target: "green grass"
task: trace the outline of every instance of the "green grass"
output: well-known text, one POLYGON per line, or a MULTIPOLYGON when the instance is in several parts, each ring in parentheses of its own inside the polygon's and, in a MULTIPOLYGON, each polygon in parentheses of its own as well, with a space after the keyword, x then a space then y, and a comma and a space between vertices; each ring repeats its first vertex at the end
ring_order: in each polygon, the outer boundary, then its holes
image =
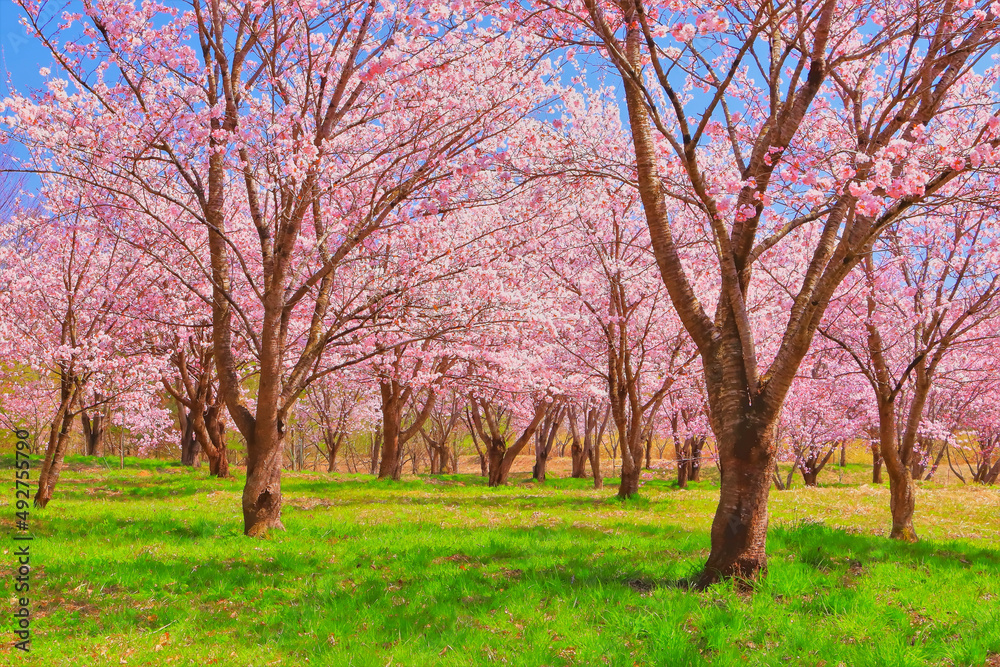
MULTIPOLYGON (((1000 650, 1000 489, 927 487, 919 489, 917 527, 924 541, 912 546, 885 539, 888 490, 867 486, 772 491, 768 576, 748 590, 727 583, 703 592, 688 591, 678 582, 697 573, 708 552, 708 531, 718 493, 711 480, 682 491, 662 479, 645 484, 639 501, 616 502, 613 486, 595 492, 582 480, 552 479, 543 485, 518 478, 507 488, 487 489, 479 477, 459 475, 376 483, 365 476, 295 473, 283 478, 285 531, 262 541, 241 536, 240 479, 220 481, 167 462, 129 459, 125 471, 74 457, 48 509, 31 513, 33 653, 24 657, 4 642, 0 663, 50 665, 348 665, 848 665, 994 665, 1000 650)), ((11 494, 4 494, 0 523, 13 533, 11 494)), ((12 583, 13 541, 3 546, 3 576, 12 583)))

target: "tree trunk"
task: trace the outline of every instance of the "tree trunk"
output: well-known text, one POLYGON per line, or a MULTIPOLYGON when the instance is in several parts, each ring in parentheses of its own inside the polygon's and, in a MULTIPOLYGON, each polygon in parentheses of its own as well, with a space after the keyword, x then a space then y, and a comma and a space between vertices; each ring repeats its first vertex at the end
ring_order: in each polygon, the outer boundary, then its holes
POLYGON ((626 465, 626 458, 623 458, 622 464, 621 479, 617 496, 622 499, 627 499, 633 497, 638 494, 641 465, 635 465, 631 462, 626 465))
POLYGON ((882 484, 882 466, 883 462, 880 450, 880 446, 878 442, 872 442, 871 447, 873 462, 873 469, 872 480, 873 484, 882 484))
POLYGON ((282 449, 284 433, 280 423, 274 424, 271 428, 259 421, 254 433, 255 442, 247 444, 247 476, 242 499, 244 522, 244 531, 247 536, 261 536, 273 529, 285 529, 279 517, 282 503, 281 486, 282 449))
POLYGON ((209 407, 200 413, 200 406, 196 406, 190 418, 190 423, 201 449, 205 454, 209 464, 209 475, 223 479, 229 477, 228 460, 225 441, 225 427, 220 415, 221 405, 216 404, 209 407))
POLYGON ((810 450, 809 457, 802 461, 799 466, 804 482, 806 486, 816 487, 818 484, 818 476, 825 467, 834 454, 838 446, 835 442, 826 453, 826 454, 820 457, 820 452, 814 449, 810 450))
POLYGON ((573 438, 570 450, 571 458, 571 477, 578 479, 586 477, 586 453, 580 442, 577 438, 573 438))
POLYGON ((546 411, 545 416, 540 426, 535 432, 535 450, 536 460, 533 470, 533 480, 544 482, 546 478, 546 470, 548 457, 552 450, 559 428, 564 407, 556 405, 546 411))
POLYGON ((915 504, 915 485, 909 469, 906 452, 902 457, 897 446, 894 402, 880 398, 878 408, 879 419, 880 451, 889 478, 890 492, 890 507, 892 519, 891 538, 911 542, 917 541, 917 537, 912 521, 912 517, 915 504))
POLYGON ((541 482, 546 482, 546 469, 548 453, 544 451, 540 452, 536 450, 536 460, 533 469, 532 476, 534 480, 541 482))
POLYGON ((635 496, 638 492, 644 453, 644 445, 643 441, 633 436, 634 442, 630 444, 623 440, 622 453, 621 480, 617 496, 622 499, 627 499, 635 496))
MULTIPOLYGON (((390 478, 398 480, 401 474, 403 461, 403 448, 419 431, 430 415, 436 402, 436 394, 431 390, 422 408, 413 421, 404 431, 402 427, 403 410, 412 393, 412 388, 405 387, 395 380, 384 379, 379 382, 382 399, 383 432, 382 451, 382 459, 380 463, 378 476, 379 480, 390 478)), ((417 457, 414 451, 413 460, 414 475, 417 471, 417 457)))
POLYGON ((428 455, 429 469, 429 474, 434 475, 439 474, 438 455, 433 442, 427 442, 426 451, 428 455))
POLYGON ((673 439, 675 452, 675 459, 677 475, 677 481, 679 489, 686 489, 691 469, 689 462, 689 455, 688 451, 692 440, 690 437, 684 439, 682 445, 679 437, 675 431, 673 439))
POLYGON ((181 426, 181 438, 180 442, 181 456, 181 464, 187 466, 195 466, 199 465, 198 455, 200 451, 200 445, 194 431, 191 415, 183 405, 178 404, 178 415, 181 426))
POLYGON ((918 480, 922 478, 927 469, 927 458, 929 455, 932 444, 927 438, 921 437, 916 439, 920 449, 915 449, 911 457, 910 468, 911 475, 914 480, 918 480))
POLYGON ((382 393, 382 413, 383 437, 381 457, 377 478, 381 480, 389 478, 399 480, 401 473, 401 453, 400 439, 401 413, 402 407, 398 396, 389 382, 382 382, 380 386, 382 393))
POLYGON ((842 468, 846 467, 846 439, 841 441, 840 447, 840 451, 839 466, 842 468))
POLYGON ((58 481, 68 444, 68 437, 71 430, 74 415, 72 409, 78 397, 79 389, 75 384, 70 381, 64 372, 61 382, 60 395, 60 404, 50 427, 50 435, 45 457, 38 481, 34 502, 35 507, 44 508, 51 499, 55 487, 58 481))
POLYGON ((50 500, 61 473, 65 456, 68 446, 70 427, 68 423, 57 435, 54 445, 48 451, 39 477, 38 486, 34 500, 35 507, 44 509, 50 500))
POLYGON ((982 476, 982 483, 991 485, 996 483, 1000 475, 1000 459, 982 476))
POLYGON ((99 411, 91 418, 85 410, 81 414, 81 422, 86 448, 86 454, 89 456, 103 456, 103 445, 106 427, 106 416, 99 411))
POLYGON ((704 435, 692 437, 689 449, 688 464, 689 471, 688 476, 689 481, 695 482, 700 481, 701 463, 702 450, 706 439, 704 435))
POLYGON ((651 460, 652 438, 650 437, 645 440, 645 469, 651 469, 651 460))
POLYGON ((336 457, 337 453, 336 449, 331 449, 329 457, 328 462, 327 472, 332 473, 336 472, 336 457))
POLYGON ((510 466, 508 465, 505 471, 503 465, 506 449, 506 443, 502 440, 491 440, 487 446, 488 468, 488 487, 496 487, 506 484, 510 466))
POLYGON ((38 481, 38 485, 34 499, 35 507, 44 508, 51 499, 55 487, 59 478, 67 448, 73 419, 72 413, 68 409, 59 411, 63 413, 58 418, 58 422, 54 421, 51 428, 49 444, 38 481))
POLYGON ((593 443, 589 450, 589 457, 594 483, 594 489, 598 490, 603 489, 603 478, 601 469, 600 454, 600 447, 597 443, 593 443))
POLYGON ((608 419, 610 414, 610 409, 606 412, 603 420, 599 420, 599 409, 593 408, 590 413, 592 417, 593 428, 591 430, 592 436, 585 439, 585 448, 588 452, 590 460, 593 476, 595 489, 603 489, 603 473, 601 465, 601 456, 603 437, 608 419))
POLYGON ((373 435, 370 464, 370 474, 376 475, 379 469, 382 445, 382 431, 378 431, 373 435))
POLYGON ((431 439, 427 439, 427 451, 430 468, 430 474, 446 474, 450 471, 451 455, 446 442, 441 442, 431 439))
POLYGON ((732 577, 755 578, 766 571, 766 555, 765 550, 768 521, 768 497, 774 470, 773 443, 773 429, 768 425, 756 428, 742 419, 739 428, 721 433, 723 437, 735 437, 735 442, 728 446, 720 446, 721 484, 719 505, 711 529, 711 553, 697 586, 704 587, 724 578, 732 577))
POLYGON ((675 413, 671 418, 672 432, 672 439, 674 448, 678 487, 685 490, 692 471, 691 460, 691 448, 694 440, 691 436, 687 436, 682 440, 679 434, 678 427, 678 417, 675 413))
MULTIPOLYGON (((944 442, 933 464, 924 478, 924 482, 931 480, 939 466, 941 461, 948 449, 948 443, 944 442)), ((950 461, 950 453, 949 455, 949 463, 950 461)))

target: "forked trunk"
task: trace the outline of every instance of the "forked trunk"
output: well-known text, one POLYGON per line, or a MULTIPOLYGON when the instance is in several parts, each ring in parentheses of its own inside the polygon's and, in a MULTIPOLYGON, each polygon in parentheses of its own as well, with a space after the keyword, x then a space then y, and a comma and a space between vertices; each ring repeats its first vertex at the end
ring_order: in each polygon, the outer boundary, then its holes
POLYGON ((87 456, 103 456, 103 445, 106 428, 106 420, 105 415, 99 412, 92 417, 85 411, 81 413, 81 423, 83 431, 87 456))
POLYGON ((702 450, 705 442, 705 436, 697 436, 691 438, 688 460, 688 480, 694 482, 700 481, 701 463, 702 450))
POLYGON ((914 480, 918 480, 922 478, 927 470, 927 459, 930 454, 930 449, 932 444, 927 438, 921 437, 917 437, 916 446, 910 459, 910 470, 911 476, 914 480))
POLYGON ((533 469, 533 480, 544 482, 546 478, 547 461, 553 447, 565 409, 562 405, 555 405, 547 410, 541 424, 534 433, 535 441, 535 450, 536 460, 533 469))
POLYGON ((818 484, 818 476, 825 467, 834 454, 837 448, 835 443, 826 453, 824 456, 820 456, 820 452, 813 450, 810 451, 809 456, 802 461, 799 466, 805 485, 811 487, 816 487, 818 484))
POLYGON ((981 483, 992 485, 995 484, 1000 476, 1000 459, 981 476, 981 483))
MULTIPOLYGON (((383 435, 381 459, 378 478, 399 480, 402 472, 404 447, 419 431, 430 415, 436 403, 436 393, 429 391, 423 407, 413 418, 412 423, 405 429, 401 426, 404 409, 413 392, 412 388, 405 387, 395 380, 382 378, 379 383, 382 400, 382 413, 383 435)), ((415 450, 412 459, 414 475, 417 473, 417 455, 415 450)))
POLYGON ((504 463, 506 448, 506 443, 502 440, 493 440, 488 445, 487 457, 488 459, 488 487, 496 487, 506 484, 508 474, 510 466, 509 464, 504 469, 504 463))
POLYGON ((209 472, 211 476, 222 478, 229 478, 228 461, 225 440, 225 427, 220 415, 221 405, 212 405, 202 413, 198 412, 200 408, 196 408, 191 417, 190 423, 195 434, 201 450, 204 452, 209 464, 209 472))
POLYGON ((323 432, 323 437, 326 449, 328 459, 327 472, 333 473, 337 471, 337 458, 344 439, 344 433, 335 431, 331 427, 326 427, 323 432))
MULTIPOLYGON (((948 443, 944 442, 942 445, 934 462, 924 477, 924 481, 930 481, 938 468, 942 460, 949 449, 948 443)), ((951 460, 950 453, 948 455, 949 466, 951 460)))
POLYGON ((209 457, 209 471, 210 475, 219 478, 226 478, 230 476, 228 468, 228 458, 225 454, 225 449, 217 457, 209 457))
POLYGON ((430 468, 430 474, 449 474, 451 467, 451 455, 447 443, 433 440, 427 440, 427 450, 430 468))

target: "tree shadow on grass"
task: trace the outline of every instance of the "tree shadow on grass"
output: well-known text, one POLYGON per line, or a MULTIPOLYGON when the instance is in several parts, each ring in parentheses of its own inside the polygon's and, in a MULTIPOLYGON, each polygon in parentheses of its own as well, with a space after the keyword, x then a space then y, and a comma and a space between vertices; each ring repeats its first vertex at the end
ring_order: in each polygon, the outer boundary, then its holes
POLYGON ((365 507, 380 505, 419 506, 452 506, 456 505, 492 508, 540 509, 551 508, 582 509, 618 509, 642 511, 654 508, 661 509, 670 505, 675 499, 668 495, 649 496, 642 494, 626 501, 619 500, 612 489, 606 489, 593 495, 572 495, 552 493, 543 485, 523 484, 493 488, 482 486, 468 488, 430 484, 415 480, 400 482, 368 482, 366 486, 358 486, 364 482, 318 481, 295 481, 282 484, 288 506, 303 508, 356 506, 365 507), (421 491, 425 495, 413 495, 411 491, 421 491))
POLYGON ((769 530, 769 552, 784 551, 795 554, 798 560, 824 570, 841 565, 856 567, 872 563, 896 563, 906 566, 927 566, 960 569, 983 567, 995 570, 1000 574, 1000 551, 976 546, 961 540, 940 541, 926 540, 910 543, 848 530, 829 527, 820 522, 802 521, 795 524, 774 527, 769 530))
MULTIPOLYGON (((545 613, 567 613, 559 606, 580 603, 579 619, 611 617, 595 626, 614 633, 615 614, 648 615, 648 627, 681 626, 705 608, 699 631, 725 633, 732 615, 748 613, 760 597, 760 615, 794 613, 807 620, 824 618, 826 604, 782 601, 766 586, 732 596, 726 583, 704 592, 684 590, 707 556, 708 534, 670 526, 636 526, 625 520, 602 523, 600 529, 567 525, 520 527, 444 527, 432 522, 318 525, 316 517, 290 517, 287 531, 273 540, 251 542, 213 524, 213 515, 184 523, 182 515, 165 514, 146 521, 110 520, 88 527, 87 537, 136 541, 138 556, 109 558, 96 554, 48 566, 49 581, 65 582, 65 590, 47 590, 47 595, 72 597, 80 579, 100 582, 108 595, 91 602, 101 608, 101 625, 81 626, 81 633, 95 637, 128 632, 152 613, 157 627, 177 621, 175 629, 211 627, 216 634, 244 641, 276 642, 279 649, 319 656, 331 646, 330 635, 362 652, 389 640, 430 642, 435 651, 509 630, 516 637, 518 627, 545 613), (232 556, 208 555, 192 543, 216 538, 232 556), (152 609, 139 615, 127 602, 133 599, 151 600, 152 609), (169 542, 174 548, 168 555, 156 547, 169 542)), ((858 609, 869 600, 870 590, 838 590, 838 576, 856 565, 887 564, 914 572, 929 565, 934 571, 1000 567, 1000 552, 962 542, 905 544, 808 522, 772 528, 769 546, 772 579, 801 573, 813 597, 838 595, 837 609, 858 609)), ((883 626, 910 636, 909 618, 873 610, 883 626)), ((54 623, 66 620, 59 609, 50 609, 54 623)), ((69 523, 54 525, 59 533, 75 528, 69 523)), ((923 584, 914 576, 914 591, 923 584)), ((689 641, 702 641, 696 631, 689 641)))

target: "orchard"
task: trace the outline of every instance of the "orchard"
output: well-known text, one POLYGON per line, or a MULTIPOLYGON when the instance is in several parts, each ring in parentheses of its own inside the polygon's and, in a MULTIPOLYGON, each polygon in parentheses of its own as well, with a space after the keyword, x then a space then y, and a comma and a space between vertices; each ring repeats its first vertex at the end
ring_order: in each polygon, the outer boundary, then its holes
POLYGON ((0 101, 0 412, 12 486, 2 523, 32 550, 29 635, 16 617, 3 656, 36 664, 605 664, 1000 665, 1000 3, 981 1, 770 0, 766 2, 323 0, 308 2, 13 0, 3 18, 38 58, 6 59, 7 87, 0 101))

